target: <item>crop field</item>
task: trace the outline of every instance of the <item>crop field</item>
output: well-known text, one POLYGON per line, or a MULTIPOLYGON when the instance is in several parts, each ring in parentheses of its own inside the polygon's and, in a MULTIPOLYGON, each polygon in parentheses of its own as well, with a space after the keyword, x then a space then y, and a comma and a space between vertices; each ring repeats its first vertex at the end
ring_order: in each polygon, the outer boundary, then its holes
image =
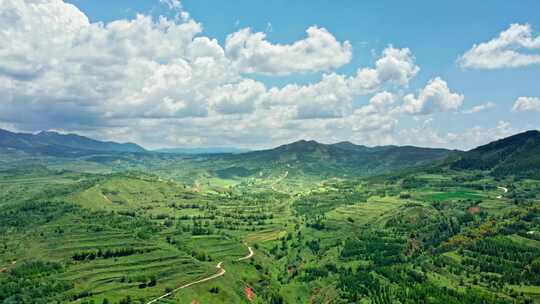
POLYGON ((480 183, 476 180, 457 181, 467 177, 463 173, 449 174, 418 173, 383 182, 377 179, 310 181, 279 173, 269 180, 254 178, 203 178, 192 184, 168 176, 130 171, 105 174, 37 168, 3 173, 0 177, 1 193, 3 203, 0 245, 0 277, 11 289, 2 289, 1 297, 15 296, 28 303, 37 297, 43 302, 110 303, 168 303, 344 303, 352 301, 370 303, 368 299, 409 299, 403 290, 412 289, 418 294, 438 294, 451 303, 508 303, 539 300, 540 279, 534 272, 540 264, 540 203, 536 200, 540 194, 537 180, 513 181, 512 190, 506 193, 497 188, 512 181, 496 181, 487 176, 480 183), (360 284, 364 289, 348 289, 349 284, 360 284))
POLYGON ((339 1, 65 0, 0 0, 0 304, 540 304, 540 23, 540 0, 458 1, 339 1))

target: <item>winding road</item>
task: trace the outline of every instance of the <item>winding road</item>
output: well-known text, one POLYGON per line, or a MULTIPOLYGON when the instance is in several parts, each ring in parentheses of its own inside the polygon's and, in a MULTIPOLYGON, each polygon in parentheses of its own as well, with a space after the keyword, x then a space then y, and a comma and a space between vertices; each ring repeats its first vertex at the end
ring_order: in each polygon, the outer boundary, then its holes
POLYGON ((251 258, 254 254, 254 252, 251 247, 247 246, 247 244, 245 244, 247 247, 249 251, 249 254, 246 256, 238 259, 238 261, 246 260, 251 258))
MULTIPOLYGON (((501 187, 499 186, 496 188, 503 190, 504 193, 507 193, 508 191, 509 190, 505 187, 501 187)), ((503 197, 504 196, 501 195, 497 196, 497 199, 502 199, 503 197)))
MULTIPOLYGON (((205 278, 186 284, 175 289, 165 294, 146 303, 147 304, 152 304, 157 302, 162 299, 166 298, 176 293, 181 290, 197 284, 203 283, 220 277, 224 275, 226 271, 222 266, 224 261, 220 261, 216 266, 219 271, 215 274, 205 278)), ((248 255, 247 255, 236 260, 239 261, 250 259, 254 255, 254 251, 245 243, 244 243, 247 247, 249 251, 248 255)))

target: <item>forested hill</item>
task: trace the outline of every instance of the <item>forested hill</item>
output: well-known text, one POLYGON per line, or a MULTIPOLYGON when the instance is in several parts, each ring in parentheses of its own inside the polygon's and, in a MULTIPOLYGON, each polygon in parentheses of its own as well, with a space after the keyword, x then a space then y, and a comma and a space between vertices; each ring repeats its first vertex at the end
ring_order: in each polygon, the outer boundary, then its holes
MULTIPOLYGON (((450 150, 413 147, 409 146, 390 146, 368 147, 345 142, 334 144, 324 144, 313 141, 302 140, 289 144, 283 145, 273 149, 252 152, 235 155, 218 156, 231 164, 236 164, 247 169, 285 170, 292 174, 298 173, 310 175, 325 176, 366 176, 424 164, 444 159, 455 152, 450 150)), ((238 172, 249 172, 244 170, 238 170, 238 172)))
POLYGON ((532 130, 505 138, 479 147, 464 153, 459 159, 452 163, 451 167, 454 169, 479 170, 490 171, 494 176, 513 175, 517 175, 525 177, 540 177, 540 131, 532 130))
POLYGON ((0 129, 0 146, 3 148, 8 148, 23 151, 27 153, 38 154, 43 154, 56 156, 73 155, 81 154, 85 151, 104 152, 145 152, 146 150, 137 144, 129 143, 118 143, 109 141, 105 142, 74 134, 62 134, 55 132, 41 132, 36 134, 11 132, 6 130, 0 129))
POLYGON ((251 150, 231 147, 208 147, 206 148, 165 148, 154 150, 154 152, 163 153, 175 154, 194 155, 217 154, 237 154, 249 152, 251 150))
POLYGON ((0 129, 0 153, 19 151, 38 157, 42 155, 83 159, 87 162, 96 162, 100 165, 117 166, 118 160, 122 160, 121 170, 137 167, 144 168, 149 164, 157 168, 167 169, 171 163, 181 163, 185 166, 203 169, 209 174, 223 178, 247 177, 263 174, 263 176, 288 174, 289 177, 313 176, 319 178, 342 177, 362 177, 388 173, 420 166, 444 165, 456 170, 477 170, 486 171, 494 176, 512 175, 540 178, 540 131, 530 131, 522 133, 487 144, 466 152, 445 149, 425 148, 410 146, 385 146, 369 147, 348 142, 341 142, 333 144, 324 144, 314 141, 302 140, 271 149, 242 153, 228 153, 187 156, 164 153, 149 152, 140 146, 132 143, 121 143, 100 141, 74 134, 62 134, 54 132, 41 132, 36 134, 16 133, 0 129), (90 155, 108 153, 106 158, 100 156, 90 157, 90 155))

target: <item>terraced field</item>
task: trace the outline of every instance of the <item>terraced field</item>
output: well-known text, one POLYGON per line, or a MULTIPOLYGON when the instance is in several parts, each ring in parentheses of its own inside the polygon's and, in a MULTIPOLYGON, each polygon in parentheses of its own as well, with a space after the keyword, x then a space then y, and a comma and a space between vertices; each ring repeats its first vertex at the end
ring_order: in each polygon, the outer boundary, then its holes
MULTIPOLYGON (((450 303, 508 303, 540 300, 537 291, 540 282, 534 272, 540 261, 538 203, 540 182, 533 180, 515 181, 503 198, 498 200, 500 182, 486 176, 478 181, 460 173, 443 175, 429 174, 408 175, 383 181, 377 178, 354 181, 335 179, 313 184, 290 181, 304 186, 286 192, 250 178, 250 185, 244 182, 209 184, 204 189, 154 175, 136 172, 91 175, 69 172, 57 173, 50 180, 51 172, 35 171, 20 175, 11 183, 7 175, 1 180, 6 190, 1 193, 10 200, 0 215, 8 220, 0 224, 0 278, 52 303, 146 303, 245 303, 344 303, 375 298, 408 299, 403 290, 416 290, 415 295, 436 294, 450 303), (365 289, 348 289, 347 284, 372 287, 365 289), (247 245, 256 253, 248 259, 243 259, 249 252, 247 245), (21 283, 37 286, 29 289, 21 283)), ((273 186, 290 182, 288 177, 273 186)))

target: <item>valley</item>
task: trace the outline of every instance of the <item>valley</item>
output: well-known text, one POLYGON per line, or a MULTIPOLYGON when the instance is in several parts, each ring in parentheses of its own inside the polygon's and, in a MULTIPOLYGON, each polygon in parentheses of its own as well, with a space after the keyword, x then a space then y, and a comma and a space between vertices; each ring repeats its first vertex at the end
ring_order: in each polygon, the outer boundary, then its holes
POLYGON ((540 304, 540 1, 376 1, 54 0, 0 0, 0 304, 540 304))
POLYGON ((425 162, 416 160, 406 167, 351 175, 355 167, 362 171, 366 164, 354 165, 360 155, 337 161, 331 170, 319 165, 320 159, 328 163, 326 146, 319 147, 308 142, 307 147, 279 148, 274 151, 202 156, 139 154, 108 154, 105 164, 102 152, 91 157, 99 162, 37 154, 25 156, 33 160, 4 166, 0 172, 0 303, 348 303, 535 303, 540 301, 540 180, 519 171, 503 176, 484 170, 459 169, 454 164, 465 152, 425 162), (104 163, 108 170, 99 169, 104 163))

